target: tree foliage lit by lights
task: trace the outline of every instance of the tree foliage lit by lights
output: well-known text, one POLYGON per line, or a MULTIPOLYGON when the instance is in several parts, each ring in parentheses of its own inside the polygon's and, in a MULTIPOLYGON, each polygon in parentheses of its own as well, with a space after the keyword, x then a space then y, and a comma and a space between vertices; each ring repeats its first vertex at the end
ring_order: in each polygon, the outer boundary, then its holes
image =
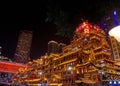
POLYGON ((58 30, 57 35, 59 35, 70 38, 73 36, 74 28, 75 30, 76 26, 84 20, 90 20, 88 21, 96 24, 102 21, 105 17, 105 16, 109 15, 110 11, 113 11, 113 9, 116 9, 118 13, 119 16, 119 13, 120 9, 118 9, 120 5, 120 1, 118 0, 107 0, 102 2, 101 0, 96 0, 93 2, 92 2, 89 0, 81 0, 80 2, 74 1, 70 1, 66 3, 64 1, 48 0, 47 7, 47 15, 46 22, 52 22, 56 25, 58 30))

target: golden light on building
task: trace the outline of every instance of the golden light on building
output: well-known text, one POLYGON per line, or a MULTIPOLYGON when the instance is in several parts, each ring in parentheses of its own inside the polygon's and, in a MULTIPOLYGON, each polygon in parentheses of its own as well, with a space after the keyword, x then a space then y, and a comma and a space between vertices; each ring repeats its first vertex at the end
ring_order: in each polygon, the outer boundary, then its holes
MULTIPOLYGON (((33 61, 32 64, 31 69, 34 70, 36 69, 42 72, 41 77, 41 82, 45 82, 49 84, 49 85, 54 84, 60 84, 63 86, 84 86, 87 84, 94 84, 97 86, 103 86, 104 84, 99 83, 102 82, 112 80, 118 76, 117 79, 120 80, 120 75, 118 75, 120 68, 120 66, 116 64, 115 65, 115 60, 112 59, 111 54, 110 46, 106 40, 106 35, 104 31, 97 26, 95 25, 93 25, 87 22, 83 22, 83 23, 79 25, 76 29, 75 34, 73 38, 73 40, 70 44, 66 46, 62 49, 62 53, 49 53, 51 54, 47 55, 47 58, 40 59, 36 61, 33 61), (37 69, 36 64, 38 64, 40 65, 37 69), (41 64, 37 63, 42 60, 41 64), (105 77, 106 78, 101 78, 101 77, 105 77), (84 84, 80 83, 83 82, 84 84)), ((28 79, 29 79, 31 80, 32 79, 28 77, 28 79)), ((51 50, 52 50, 51 46, 50 49, 51 50)), ((56 47, 52 47, 55 48, 56 50, 56 47)), ((53 41, 52 42, 53 44, 53 41)))

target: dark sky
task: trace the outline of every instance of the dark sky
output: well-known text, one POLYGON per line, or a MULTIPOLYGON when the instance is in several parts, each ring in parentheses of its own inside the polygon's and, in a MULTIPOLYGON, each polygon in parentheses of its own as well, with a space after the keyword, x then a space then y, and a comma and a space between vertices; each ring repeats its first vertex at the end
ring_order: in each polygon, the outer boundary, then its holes
MULTIPOLYGON (((10 2, 2 4, 0 8, 0 45, 1 45, 3 49, 2 51, 2 55, 12 58, 13 58, 14 53, 17 45, 17 41, 20 29, 21 30, 25 30, 23 29, 32 30, 33 32, 33 40, 31 48, 31 58, 37 58, 41 56, 42 55, 44 55, 47 49, 47 44, 50 40, 54 40, 60 42, 66 43, 69 44, 69 40, 68 39, 64 37, 56 36, 55 34, 57 30, 56 31, 56 26, 52 23, 45 23, 45 21, 46 13, 45 15, 46 9, 46 1, 51 1, 49 0, 40 0, 40 2, 16 2, 10 2)), ((87 12, 90 13, 95 11, 93 10, 89 10, 89 9, 88 5, 92 7, 93 3, 95 7, 98 7, 98 3, 100 7, 100 5, 97 1, 101 2, 100 1, 102 0, 97 0, 94 3, 89 0, 81 0, 81 3, 76 2, 73 6, 73 2, 75 1, 67 2, 67 0, 64 4, 64 1, 60 3, 62 4, 58 6, 61 6, 62 8, 63 9, 71 11, 71 9, 75 9, 78 7, 81 9, 81 12, 86 12, 86 9, 85 11, 86 7, 88 11, 87 12), (75 6, 76 8, 74 8, 75 6), (62 5, 63 4, 65 5, 62 5)), ((55 0, 55 3, 59 3, 55 0)), ((96 9, 98 8, 93 8, 96 9)), ((89 15, 88 13, 87 15, 89 15)))
POLYGON ((47 50, 47 44, 50 40, 54 40, 60 42, 69 43, 68 39, 66 38, 60 37, 55 35, 56 31, 56 26, 52 23, 45 23, 44 18, 45 20, 45 15, 44 11, 46 10, 42 9, 42 11, 39 5, 42 5, 46 3, 42 2, 42 3, 38 5, 39 4, 30 4, 20 6, 19 4, 17 7, 17 4, 12 7, 13 6, 8 7, 4 6, 1 8, 1 12, 0 21, 1 21, 0 26, 0 46, 2 46, 2 55, 6 56, 10 58, 14 58, 13 57, 17 44, 17 42, 20 29, 21 30, 32 30, 33 32, 33 40, 31 48, 31 56, 32 60, 34 57, 35 59, 41 56, 42 55, 44 55, 47 50))
POLYGON ((16 46, 17 46, 17 42, 19 34, 19 31, 22 29, 25 29, 33 31, 33 39, 31 49, 31 58, 37 58, 41 56, 42 55, 44 55, 47 50, 47 44, 50 40, 54 40, 60 42, 67 43, 68 45, 69 41, 67 38, 66 38, 58 36, 55 35, 56 31, 56 28, 54 24, 50 24, 49 23, 45 24, 34 25, 31 27, 26 25, 25 27, 25 25, 21 26, 23 25, 9 24, 0 24, 0 26, 2 29, 0 32, 0 45, 1 45, 3 49, 2 50, 2 55, 12 58, 14 54, 16 46), (15 31, 15 28, 20 28, 20 29, 16 29, 15 31))

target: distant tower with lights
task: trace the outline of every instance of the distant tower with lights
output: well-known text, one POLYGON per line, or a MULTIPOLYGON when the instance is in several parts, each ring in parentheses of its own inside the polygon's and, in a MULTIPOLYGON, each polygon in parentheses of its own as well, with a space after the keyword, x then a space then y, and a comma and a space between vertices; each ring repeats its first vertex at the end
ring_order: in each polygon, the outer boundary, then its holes
POLYGON ((58 53, 58 42, 51 40, 53 41, 49 41, 48 44, 48 52, 47 50, 48 54, 53 53, 58 53))
POLYGON ((65 48, 66 44, 62 43, 58 43, 58 42, 51 40, 53 41, 49 41, 48 44, 48 48, 47 52, 48 54, 55 53, 53 54, 61 53, 64 46, 65 48))
POLYGON ((32 31, 25 30, 21 30, 23 31, 20 31, 20 36, 19 34, 18 42, 16 50, 14 57, 14 61, 20 63, 27 63, 30 59, 30 49, 32 41, 32 33, 33 35, 32 31))
POLYGON ((63 48, 67 45, 63 43, 59 43, 58 46, 58 53, 61 53, 63 49, 63 48))

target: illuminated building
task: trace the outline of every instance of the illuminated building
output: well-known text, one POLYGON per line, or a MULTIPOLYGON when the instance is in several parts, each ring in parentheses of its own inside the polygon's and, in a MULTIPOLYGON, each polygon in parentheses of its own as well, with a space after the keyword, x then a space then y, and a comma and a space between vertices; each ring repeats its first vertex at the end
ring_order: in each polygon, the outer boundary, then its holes
POLYGON ((61 53, 63 49, 63 48, 67 45, 63 43, 59 43, 58 46, 58 53, 61 53))
POLYGON ((0 55, 1 53, 0 57, 1 55, 0 60, 0 85, 3 86, 8 86, 12 85, 12 80, 13 76, 17 73, 19 69, 25 69, 27 67, 24 63, 24 66, 23 64, 19 64, 11 61, 12 60, 7 57, 3 56, 2 57, 1 50, 2 52, 2 47, 0 47, 0 55))
POLYGON ((13 76, 17 73, 19 69, 24 69, 28 66, 21 64, 20 64, 13 62, 5 61, 5 58, 3 62, 3 60, 1 61, 0 62, 0 85, 5 86, 11 86, 12 84, 12 80, 13 76))
POLYGON ((13 80, 12 78, 13 84, 13 85, 17 86, 15 85, 20 85, 20 86, 25 83, 29 84, 31 86, 32 83, 32 85, 37 83, 37 84, 42 81, 43 77, 44 77, 42 73, 44 72, 42 71, 43 65, 42 67, 43 62, 42 59, 39 59, 35 60, 31 61, 33 62, 28 62, 27 64, 27 68, 25 70, 17 71, 19 72, 15 75, 14 76, 13 80))
POLYGON ((2 47, 0 45, 0 61, 10 61, 12 60, 7 57, 3 56, 2 55, 2 47))
POLYGON ((54 41, 49 41, 48 44, 48 54, 53 53, 58 53, 58 43, 54 41))
POLYGON ((32 41, 32 31, 23 30, 21 31, 20 32, 20 36, 19 34, 18 42, 15 55, 14 56, 14 61, 16 62, 23 63, 27 63, 30 59, 30 49, 32 41))
POLYGON ((67 46, 63 43, 59 43, 55 41, 49 41, 48 44, 48 52, 47 50, 48 54, 54 53, 55 54, 61 53, 63 48, 63 47, 67 46))
POLYGON ((119 42, 114 38, 116 37, 110 36, 109 36, 111 48, 112 50, 112 55, 114 59, 115 60, 120 61, 120 46, 119 42))
MULTIPOLYGON (((62 53, 50 53, 50 54, 43 57, 42 58, 32 62, 32 66, 25 70, 36 74, 36 78, 33 79, 29 77, 32 75, 30 74, 29 73, 25 80, 26 81, 31 84, 46 83, 50 85, 48 86, 54 86, 52 85, 61 86, 87 86, 85 85, 94 86, 92 85, 101 86, 111 84, 119 84, 118 80, 120 80, 120 66, 116 64, 116 62, 111 56, 111 50, 110 46, 106 40, 106 35, 103 30, 101 30, 98 26, 90 24, 87 22, 83 22, 83 23, 79 25, 75 32, 73 39, 70 44, 66 46, 62 49, 62 53), (37 74, 40 72, 39 71, 43 73, 41 75, 37 74), (36 66, 39 65, 40 65, 41 62, 39 61, 43 61, 42 62, 41 66, 36 66)), ((24 76, 26 75, 25 73, 24 76)))
POLYGON ((120 33, 119 35, 120 30, 120 26, 117 26, 113 28, 109 31, 109 35, 111 36, 109 36, 112 52, 113 50, 112 54, 113 52, 113 57, 115 60, 119 60, 120 62, 120 33))
POLYGON ((63 52, 60 54, 52 54, 48 56, 45 61, 44 70, 45 77, 47 78, 49 84, 50 83, 61 83, 65 86, 76 85, 77 83, 81 84, 79 83, 83 82, 85 86, 85 84, 94 84, 101 85, 101 82, 106 83, 110 82, 108 81, 110 80, 114 80, 115 76, 118 80, 120 77, 118 76, 119 70, 119 65, 115 65, 115 60, 114 62, 111 56, 111 50, 106 40, 106 36, 103 30, 99 29, 97 26, 89 24, 86 22, 85 22, 79 26, 76 30, 75 34, 71 43, 71 44, 63 48, 63 52), (116 77, 117 76, 119 77, 116 77), (104 77, 106 78, 103 78, 104 77), (110 77, 112 78, 109 78, 110 77))

